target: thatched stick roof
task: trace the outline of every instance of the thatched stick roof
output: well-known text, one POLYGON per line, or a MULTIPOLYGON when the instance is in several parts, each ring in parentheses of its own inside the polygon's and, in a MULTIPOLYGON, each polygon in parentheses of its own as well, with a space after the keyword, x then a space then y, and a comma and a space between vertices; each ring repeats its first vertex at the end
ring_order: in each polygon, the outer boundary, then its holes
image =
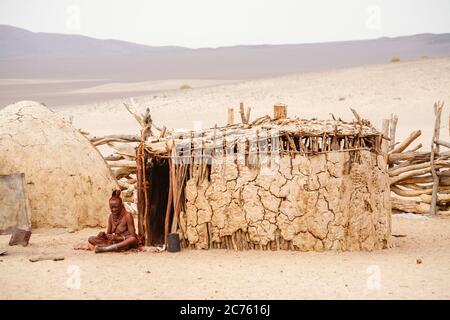
POLYGON ((319 120, 315 119, 309 120, 296 118, 272 120, 269 116, 256 119, 252 124, 237 124, 194 131, 185 130, 176 132, 172 132, 164 137, 149 137, 145 142, 146 150, 151 153, 165 153, 169 154, 173 146, 178 149, 189 148, 191 151, 209 149, 214 149, 230 147, 236 144, 245 143, 254 144, 267 141, 269 139, 275 140, 283 136, 300 138, 317 137, 324 137, 328 138, 337 137, 341 138, 345 137, 372 138, 381 136, 381 133, 374 128, 367 120, 360 120, 357 122, 347 122, 340 120, 319 120))

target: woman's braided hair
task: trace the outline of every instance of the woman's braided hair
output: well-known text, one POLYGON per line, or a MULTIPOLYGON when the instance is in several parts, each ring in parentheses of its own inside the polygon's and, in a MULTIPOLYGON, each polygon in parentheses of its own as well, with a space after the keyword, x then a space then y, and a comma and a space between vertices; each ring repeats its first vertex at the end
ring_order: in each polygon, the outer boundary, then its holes
POLYGON ((109 198, 110 202, 112 200, 117 200, 121 202, 122 204, 121 194, 121 190, 116 189, 116 190, 113 191, 110 200, 109 198))

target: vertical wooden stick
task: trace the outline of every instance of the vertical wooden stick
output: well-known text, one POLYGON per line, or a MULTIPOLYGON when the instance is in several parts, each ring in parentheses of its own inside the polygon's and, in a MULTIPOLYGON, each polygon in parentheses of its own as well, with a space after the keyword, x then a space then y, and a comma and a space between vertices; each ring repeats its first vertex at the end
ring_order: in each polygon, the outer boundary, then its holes
POLYGON ((211 165, 212 163, 212 158, 215 156, 216 152, 216 139, 217 123, 214 127, 213 133, 212 144, 213 144, 211 154, 211 165))
MULTIPOLYGON (((172 226, 175 219, 176 214, 177 204, 176 202, 178 197, 178 191, 179 193, 178 186, 177 171, 178 171, 183 167, 187 165, 181 162, 178 166, 178 170, 177 169, 177 165, 176 167, 174 161, 171 161, 170 177, 171 181, 172 193, 172 205, 173 209, 172 226)), ((174 154, 172 151, 172 155, 174 154)))
POLYGON ((248 124, 249 122, 251 110, 251 107, 247 107, 247 110, 245 118, 245 124, 248 124))
POLYGON ((439 146, 436 142, 439 138, 441 114, 443 106, 443 102, 442 105, 439 100, 438 102, 434 104, 435 122, 434 134, 432 139, 431 148, 430 163, 433 180, 432 196, 430 210, 430 214, 436 214, 437 212, 436 208, 437 198, 437 192, 439 184, 439 177, 436 170, 434 163, 435 153, 439 153, 439 146))
POLYGON ((234 124, 234 108, 230 107, 232 108, 228 108, 227 119, 227 125, 229 126, 234 124))
POLYGON ((177 170, 173 170, 175 171, 174 177, 175 176, 174 186, 173 201, 173 206, 174 210, 171 228, 171 233, 175 233, 178 222, 178 207, 179 209, 178 203, 178 199, 181 192, 180 191, 178 187, 180 178, 179 175, 182 169, 182 164, 177 170))
POLYGON ((240 111, 241 121, 244 125, 245 122, 245 119, 244 104, 242 101, 240 104, 240 111))
POLYGON ((187 167, 186 165, 182 165, 180 169, 179 167, 176 175, 177 187, 177 193, 176 191, 177 196, 176 200, 174 206, 174 214, 172 223, 171 232, 174 233, 177 231, 178 222, 180 211, 180 203, 183 192, 182 192, 185 179, 186 179, 187 167))
POLYGON ((143 152, 143 147, 142 142, 138 147, 136 152, 137 172, 137 186, 138 194, 137 192, 138 200, 138 234, 145 237, 145 235, 143 225, 143 219, 144 211, 142 207, 143 202, 144 204, 143 193, 143 182, 142 184, 143 176, 143 165, 141 155, 143 152))
POLYGON ((172 209, 173 187, 172 173, 171 173, 173 169, 172 163, 172 159, 169 158, 169 181, 170 179, 169 186, 169 191, 167 203, 166 213, 165 217, 164 242, 167 246, 167 240, 169 228, 169 224, 170 214, 172 209))
POLYGON ((144 196, 144 200, 145 206, 143 220, 144 228, 144 232, 145 242, 148 247, 151 243, 150 234, 150 224, 148 215, 149 205, 148 201, 149 201, 148 185, 146 177, 145 163, 146 163, 145 159, 145 155, 143 153, 142 157, 143 169, 143 180, 144 196))
MULTIPOLYGON (((386 139, 382 139, 382 141, 381 150, 385 158, 385 159, 387 163, 388 157, 389 145, 387 140, 386 139)), ((382 124, 382 133, 384 137, 388 137, 389 131, 389 123, 390 123, 389 119, 383 119, 382 124)))
POLYGON ((275 120, 280 119, 285 119, 287 116, 287 105, 283 104, 277 104, 275 105, 274 106, 274 118, 275 120))
MULTIPOLYGON (((389 137, 389 125, 390 123, 389 119, 383 119, 382 122, 382 133, 384 137, 389 137)), ((386 153, 389 151, 389 142, 385 139, 383 139, 382 146, 382 150, 385 154, 386 153)))
POLYGON ((397 125, 398 119, 398 115, 394 114, 391 114, 390 127, 390 137, 389 135, 390 141, 389 146, 389 150, 393 150, 395 146, 396 127, 397 125))

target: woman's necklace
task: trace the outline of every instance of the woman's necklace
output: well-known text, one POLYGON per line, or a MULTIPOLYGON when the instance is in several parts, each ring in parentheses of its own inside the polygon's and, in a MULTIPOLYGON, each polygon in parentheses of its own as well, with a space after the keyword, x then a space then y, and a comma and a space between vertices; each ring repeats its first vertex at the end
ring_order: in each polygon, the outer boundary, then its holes
POLYGON ((121 221, 123 216, 123 209, 118 216, 117 219, 113 214, 112 218, 114 226, 113 231, 114 229, 113 233, 115 233, 117 228, 121 221))

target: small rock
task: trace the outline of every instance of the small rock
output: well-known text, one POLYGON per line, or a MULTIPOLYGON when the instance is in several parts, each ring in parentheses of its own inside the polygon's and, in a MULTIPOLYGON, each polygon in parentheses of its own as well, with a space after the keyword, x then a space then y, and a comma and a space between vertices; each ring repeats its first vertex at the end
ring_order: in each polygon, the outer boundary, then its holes
POLYGON ((63 256, 57 256, 45 255, 41 255, 39 256, 35 256, 30 258, 29 261, 32 262, 44 261, 45 260, 61 261, 65 259, 63 256))
POLYGON ((418 258, 416 260, 416 264, 421 264, 422 263, 422 259, 418 258))
POLYGON ((145 273, 150 274, 152 272, 148 270, 146 271, 145 272, 145 273))
POLYGON ((68 231, 66 232, 70 233, 74 233, 76 231, 74 229, 70 228, 66 230, 68 231))

